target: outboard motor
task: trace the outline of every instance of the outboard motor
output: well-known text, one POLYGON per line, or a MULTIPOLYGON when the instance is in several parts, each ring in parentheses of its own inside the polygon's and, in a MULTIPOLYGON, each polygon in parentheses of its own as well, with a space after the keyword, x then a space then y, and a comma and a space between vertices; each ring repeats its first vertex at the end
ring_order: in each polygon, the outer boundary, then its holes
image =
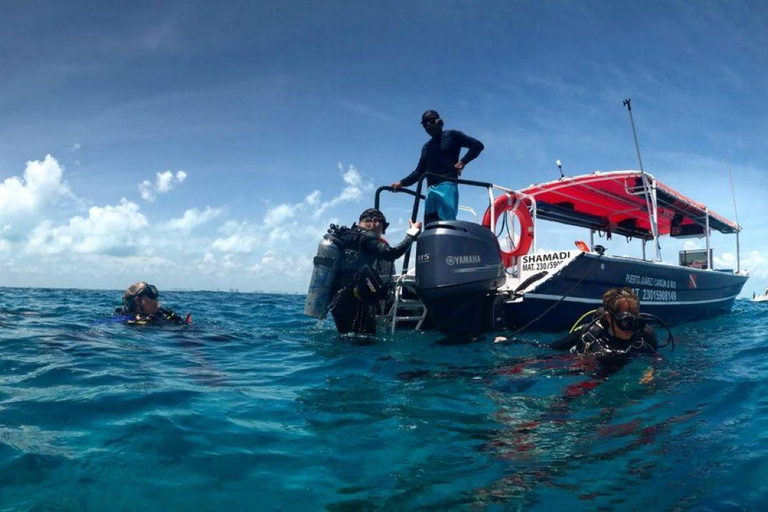
POLYGON ((505 282, 505 272, 501 261, 500 248, 497 239, 489 229, 474 223, 463 221, 438 221, 427 225, 417 244, 416 279, 416 290, 439 330, 451 338, 470 338, 490 329, 495 296, 492 292, 505 282))
POLYGON ((306 299, 304 314, 321 320, 326 317, 334 290, 335 283, 343 252, 343 241, 336 236, 336 226, 332 225, 320 243, 314 261, 314 267, 306 299))

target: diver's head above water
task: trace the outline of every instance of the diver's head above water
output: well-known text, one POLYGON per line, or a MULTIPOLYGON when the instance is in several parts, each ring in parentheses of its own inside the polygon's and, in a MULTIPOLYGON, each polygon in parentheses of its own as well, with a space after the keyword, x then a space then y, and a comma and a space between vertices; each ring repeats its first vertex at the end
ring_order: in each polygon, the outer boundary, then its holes
POLYGON ((134 284, 127 288, 123 297, 123 302, 125 309, 129 312, 149 316, 155 315, 160 311, 161 305, 158 300, 160 294, 159 290, 155 286, 142 281, 134 284))
POLYGON ((609 333, 615 337, 622 340, 629 340, 635 335, 643 332, 646 325, 645 319, 641 318, 640 314, 639 297, 629 288, 609 289, 603 296, 604 319, 606 321, 609 333))
POLYGON ((369 208, 362 212, 359 218, 358 224, 363 228, 373 231, 380 236, 386 232, 386 228, 389 226, 383 213, 379 210, 375 208, 369 208))

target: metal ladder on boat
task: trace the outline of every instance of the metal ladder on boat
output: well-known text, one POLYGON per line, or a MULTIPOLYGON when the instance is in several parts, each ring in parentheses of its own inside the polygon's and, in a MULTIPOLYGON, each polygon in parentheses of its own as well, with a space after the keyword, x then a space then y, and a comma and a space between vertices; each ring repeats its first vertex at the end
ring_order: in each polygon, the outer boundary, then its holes
POLYGON ((407 322, 417 322, 413 330, 420 330, 427 316, 427 308, 420 299, 416 298, 412 299, 403 297, 403 291, 406 286, 415 284, 415 279, 413 275, 406 275, 398 276, 395 283, 394 302, 390 312, 391 318, 391 334, 395 333, 398 323, 407 322))

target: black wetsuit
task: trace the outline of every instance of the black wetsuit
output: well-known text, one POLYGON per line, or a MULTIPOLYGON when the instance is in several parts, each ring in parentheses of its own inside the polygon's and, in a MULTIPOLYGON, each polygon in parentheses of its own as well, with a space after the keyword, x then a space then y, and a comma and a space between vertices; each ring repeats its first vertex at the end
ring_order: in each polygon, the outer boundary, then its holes
POLYGON ((376 315, 379 311, 379 301, 373 300, 364 302, 355 297, 353 290, 356 284, 357 272, 366 264, 382 277, 386 285, 390 282, 393 272, 392 262, 404 254, 417 237, 409 235, 399 244, 393 247, 379 238, 375 232, 355 225, 340 236, 344 244, 344 259, 336 288, 332 313, 338 332, 342 334, 350 332, 368 334, 374 334, 376 330, 376 315))
POLYGON ((647 325, 641 333, 634 334, 631 340, 622 340, 610 334, 607 328, 602 325, 601 320, 590 324, 581 326, 572 333, 552 343, 551 347, 557 350, 568 350, 575 353, 584 354, 593 354, 599 356, 622 356, 632 354, 652 354, 656 352, 658 344, 654 329, 647 325))
POLYGON ((181 325, 189 323, 188 318, 183 317, 172 310, 168 308, 161 307, 159 311, 154 315, 144 315, 130 312, 124 308, 118 308, 115 313, 125 317, 124 323, 131 325, 150 325, 154 326, 171 325, 181 325))
POLYGON ((427 176, 428 187, 447 181, 440 177, 456 178, 458 174, 454 166, 458 162, 461 148, 468 148, 467 152, 461 160, 466 165, 477 157, 484 148, 482 142, 456 130, 444 130, 424 144, 416 169, 401 181, 403 188, 415 183, 425 173, 436 174, 437 176, 427 176))

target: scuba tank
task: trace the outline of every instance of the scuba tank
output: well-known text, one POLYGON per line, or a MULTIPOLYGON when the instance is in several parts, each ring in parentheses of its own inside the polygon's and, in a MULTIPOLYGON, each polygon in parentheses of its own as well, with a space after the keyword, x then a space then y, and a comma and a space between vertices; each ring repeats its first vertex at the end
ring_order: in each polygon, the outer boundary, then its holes
POLYGON ((316 256, 313 261, 314 267, 306 299, 304 314, 308 316, 322 320, 326 317, 331 299, 335 289, 336 280, 343 251, 343 241, 337 236, 338 226, 332 225, 319 244, 316 256))

